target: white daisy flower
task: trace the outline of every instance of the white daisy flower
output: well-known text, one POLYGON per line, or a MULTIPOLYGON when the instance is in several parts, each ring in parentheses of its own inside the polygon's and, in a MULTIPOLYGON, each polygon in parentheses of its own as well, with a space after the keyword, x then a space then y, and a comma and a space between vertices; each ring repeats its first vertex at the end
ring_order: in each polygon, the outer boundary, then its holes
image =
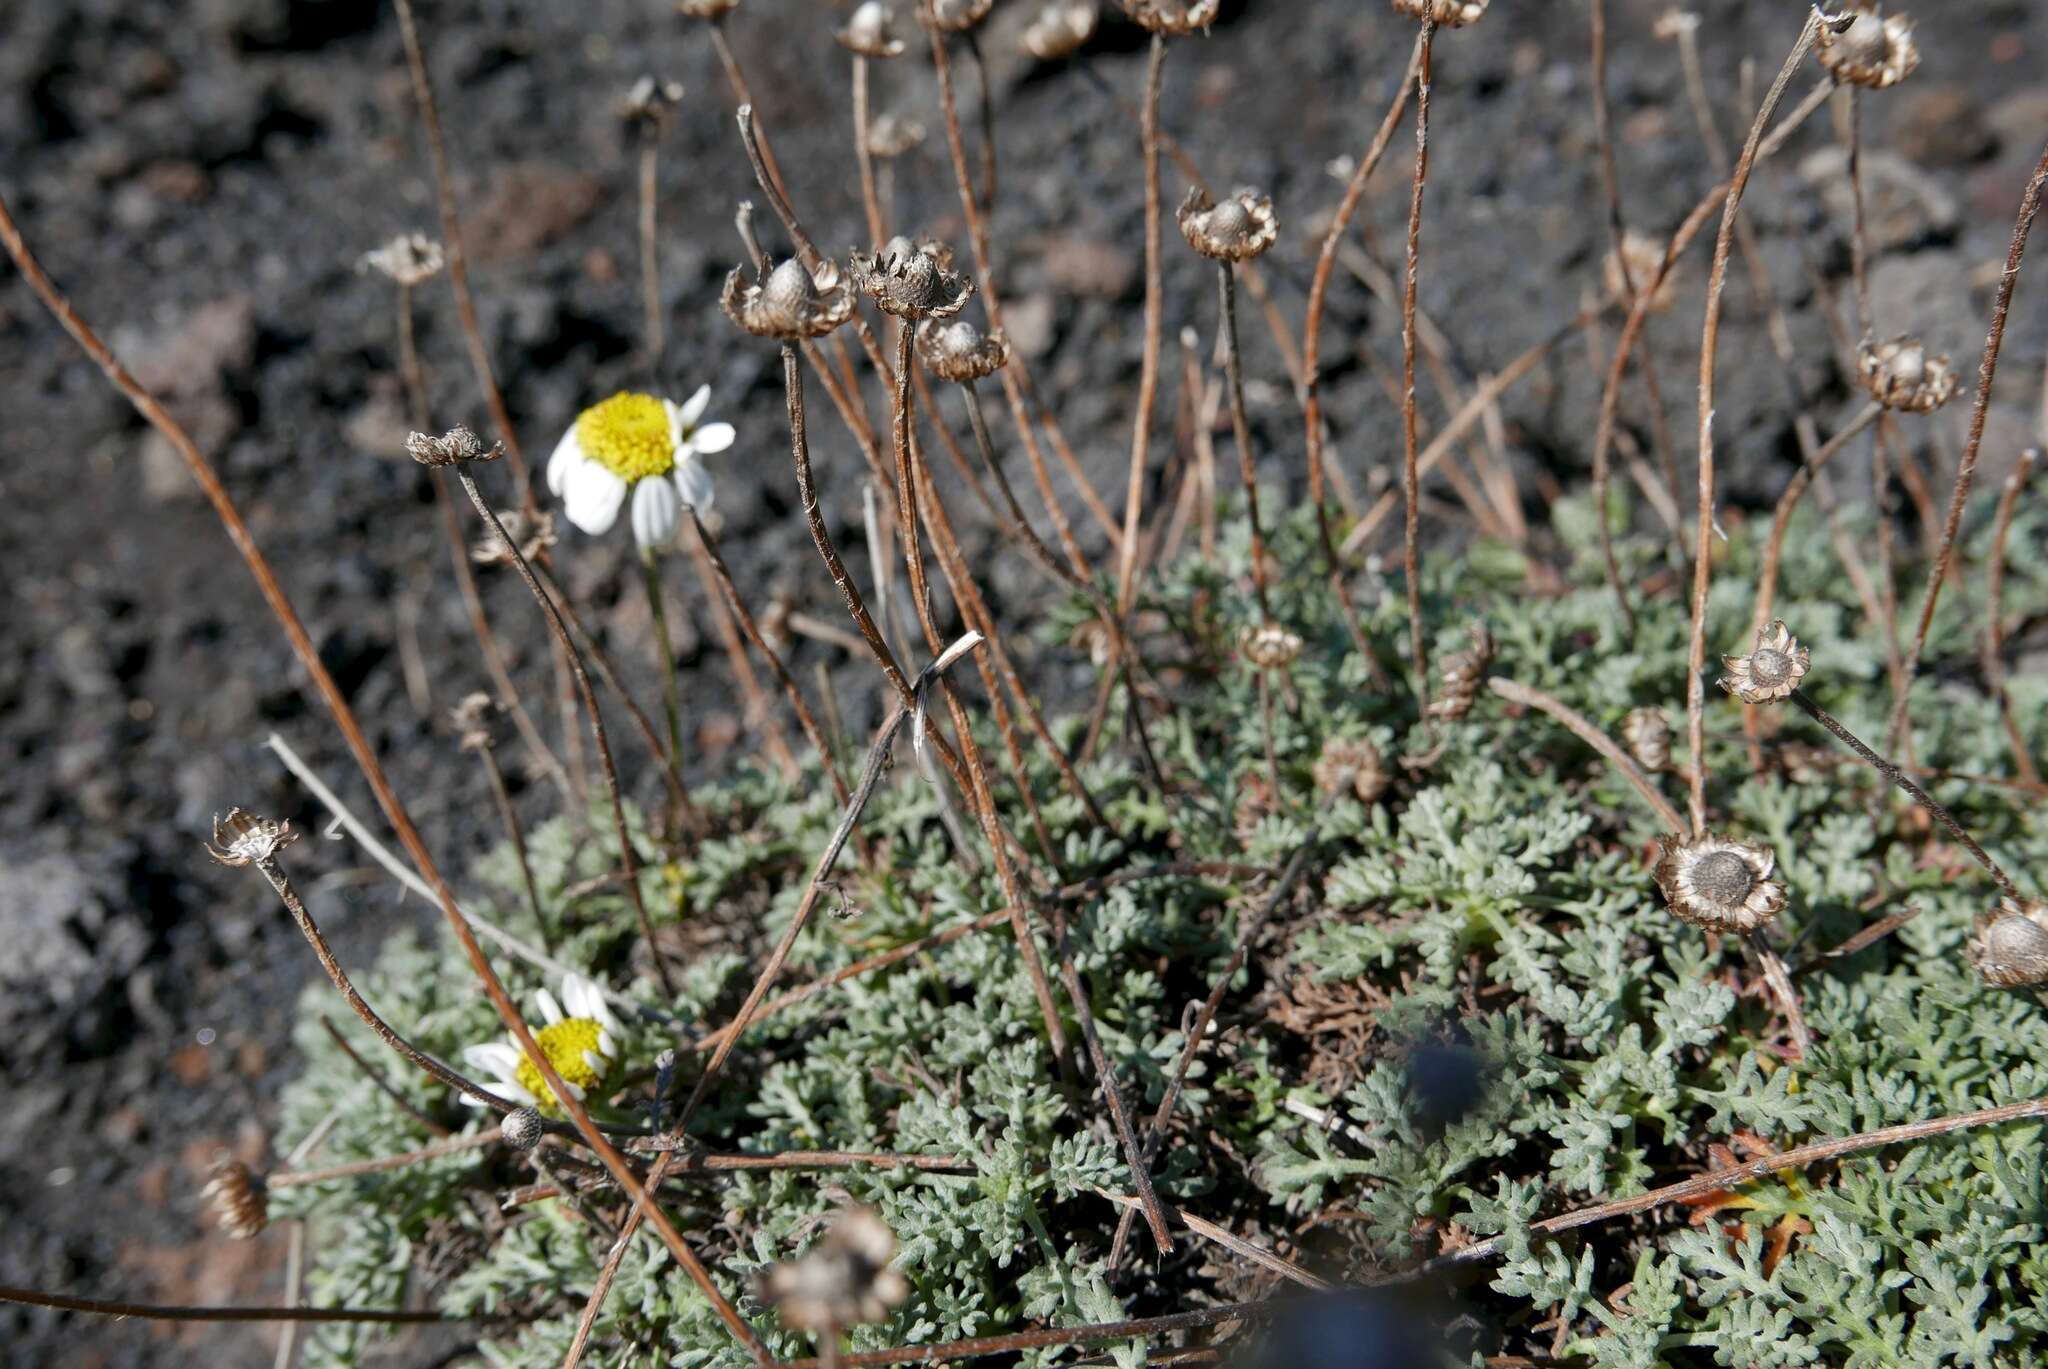
MULTIPOLYGON (((579 1102, 606 1080, 618 1060, 621 1030, 597 983, 573 973, 563 978, 560 999, 543 987, 534 998, 543 1025, 533 1033, 539 1048, 579 1102)), ((559 1109, 542 1075, 515 1042, 508 1040, 464 1047, 464 1061, 485 1078, 481 1081, 493 1092, 512 1101, 547 1111, 559 1109)), ((482 1106, 477 1099, 462 1095, 465 1105, 482 1106)))
POLYGON ((555 448, 547 467, 548 488, 563 501, 567 519, 586 534, 601 535, 611 528, 631 493, 630 521, 639 547, 660 548, 672 538, 683 506, 707 513, 713 504, 713 487, 700 457, 725 451, 735 440, 735 430, 728 422, 699 423, 711 395, 707 384, 681 405, 653 395, 623 391, 581 412, 555 448))

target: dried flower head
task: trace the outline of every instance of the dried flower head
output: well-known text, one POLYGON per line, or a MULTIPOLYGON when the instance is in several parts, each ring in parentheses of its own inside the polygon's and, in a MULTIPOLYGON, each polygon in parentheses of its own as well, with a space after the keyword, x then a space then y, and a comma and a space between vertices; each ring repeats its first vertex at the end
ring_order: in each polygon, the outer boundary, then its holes
POLYGON ((993 0, 922 0, 922 17, 925 23, 944 31, 959 32, 972 28, 986 18, 993 6, 993 0))
POLYGON ((545 1132, 545 1123, 539 1111, 532 1107, 519 1107, 504 1116, 500 1124, 500 1135, 505 1144, 518 1151, 529 1151, 538 1146, 545 1132))
POLYGON ((893 59, 905 52, 905 43, 897 34, 897 24, 893 6, 881 0, 863 0, 850 17, 846 25, 834 35, 842 46, 861 56, 873 59, 893 59))
POLYGON ((1495 654, 1495 642, 1485 623, 1475 623, 1471 632, 1471 643, 1466 649, 1444 656, 1439 664, 1440 690, 1429 706, 1430 716, 1443 721, 1459 721, 1469 713, 1483 684, 1495 654))
POLYGON ((1120 0, 1123 10, 1135 22, 1150 32, 1171 35, 1183 35, 1207 30, 1214 22, 1220 10, 1220 0, 1120 0))
POLYGON ((901 157, 923 143, 927 136, 927 130, 921 121, 892 113, 884 113, 873 120, 869 129, 867 148, 872 156, 886 160, 901 157))
POLYGON ((1647 705, 1631 710, 1624 720, 1622 730, 1624 738, 1634 759, 1646 772, 1657 773, 1667 770, 1671 762, 1672 728, 1664 709, 1647 705))
POLYGON ((1959 380, 1948 356, 1930 357, 1919 340, 1903 335, 1877 345, 1866 339, 1858 347, 1858 380, 1877 402, 1891 409, 1915 413, 1929 413, 1945 405, 1956 393, 1959 380))
POLYGON ((1660 15, 1653 25, 1652 33, 1656 38, 1666 41, 1674 40, 1696 32, 1701 27, 1702 19, 1698 13, 1674 7, 1660 15))
POLYGON ((270 861, 278 851, 298 840, 289 822, 261 818, 233 806, 224 820, 216 815, 213 824, 213 841, 204 848, 216 862, 229 867, 238 867, 270 861))
POLYGON ((680 82, 661 82, 651 75, 642 75, 630 88, 620 107, 620 117, 628 123, 655 130, 665 124, 682 100, 684 89, 680 82))
POLYGON ((248 1240, 262 1233, 268 1223, 267 1190, 262 1178, 240 1161, 222 1155, 212 1166, 209 1181, 202 1190, 220 1229, 234 1240, 248 1240))
POLYGON ((1368 740, 1332 736, 1326 740, 1312 768, 1312 774, 1318 790, 1326 794, 1333 794, 1348 788, 1365 804, 1375 803, 1391 784, 1392 776, 1378 747, 1368 740))
POLYGON ((720 304, 733 321, 752 334, 786 340, 798 340, 823 336, 850 320, 855 304, 853 293, 835 268, 830 269, 828 279, 822 281, 794 257, 775 267, 761 284, 748 283, 744 270, 736 269, 727 277, 720 304))
POLYGON ((875 301, 884 312, 903 319, 943 319, 959 313, 974 293, 973 281, 951 271, 950 252, 934 243, 915 243, 898 236, 873 256, 855 252, 851 261, 851 274, 855 288, 875 301))
POLYGON ((495 702, 487 692, 476 691, 466 695, 449 713, 450 726, 456 729, 461 749, 479 751, 488 750, 494 743, 492 723, 497 712, 495 702))
POLYGON ((1392 0, 1395 12, 1420 20, 1434 20, 1437 24, 1451 28, 1463 27, 1480 19, 1486 11, 1488 0, 1392 0))
POLYGON ((1730 672, 1718 681, 1722 688, 1746 703, 1760 704, 1788 698, 1810 669, 1810 652, 1791 635, 1783 620, 1774 620, 1757 632, 1753 652, 1745 656, 1723 656, 1723 665, 1730 672))
MULTIPOLYGON (((558 540, 554 515, 551 511, 537 510, 530 514, 523 510, 514 509, 499 513, 499 521, 522 557, 529 563, 539 560, 558 540)), ((480 565, 515 565, 511 550, 493 529, 470 547, 471 560, 480 565)))
POLYGON ((2048 983, 2048 901, 2002 899, 1997 915, 1980 929, 1969 945, 1969 956, 1981 978, 1990 986, 2002 988, 2032 987, 2048 983))
POLYGON ((1603 262, 1603 279, 1608 292, 1619 300, 1648 289, 1653 280, 1659 282, 1650 299, 1650 309, 1655 312, 1667 311, 1675 297, 1674 273, 1667 273, 1660 282, 1657 275, 1664 263, 1665 243, 1632 228, 1625 230, 1619 251, 1610 250, 1603 262))
POLYGON ((407 453, 419 464, 434 467, 456 466, 478 461, 496 460, 504 454, 502 444, 486 445, 470 428, 459 425, 437 437, 417 432, 410 433, 404 443, 407 453))
POLYGON ((1874 89, 1883 89, 1897 84, 1917 68, 1920 57, 1910 21, 1902 16, 1884 17, 1870 8, 1860 8, 1840 30, 1823 24, 1818 40, 1816 56, 1825 69, 1838 81, 1874 89))
POLYGON ((1673 835, 1659 838, 1661 853, 1652 873, 1674 915, 1693 926, 1717 933, 1748 933, 1768 925, 1786 904, 1785 886, 1772 879, 1776 855, 1767 847, 1732 840, 1709 833, 1695 840, 1673 835))
POLYGON ((1099 24, 1099 7, 1095 0, 1049 0, 1026 28, 1021 38, 1021 46, 1027 54, 1041 61, 1057 61, 1073 55, 1091 40, 1099 24))
POLYGON ((407 287, 417 286, 440 272, 445 265, 442 244, 419 233, 397 235, 384 245, 361 256, 357 264, 358 271, 375 271, 407 287))
POLYGON ((1220 260, 1245 261, 1264 253, 1277 240, 1278 224, 1270 199, 1254 190, 1239 188, 1218 203, 1199 187, 1191 187, 1177 212, 1178 225, 1190 246, 1201 255, 1220 260))
POLYGON ((714 20, 722 19, 737 7, 739 0, 676 0, 675 9, 678 14, 685 17, 714 20))
POLYGON ((1304 643, 1299 635, 1275 623, 1268 622, 1241 632, 1239 639, 1239 648, 1242 655, 1260 670, 1287 670, 1301 654, 1304 643))
POLYGON ((956 319, 921 331, 917 339, 918 352, 927 369, 938 378, 959 383, 967 383, 985 378, 1007 365, 1010 355, 1009 344, 1000 329, 986 335, 969 320, 956 319))
POLYGON ((778 1311, 785 1325, 830 1335, 853 1325, 881 1321, 908 1296, 909 1284, 902 1274, 889 1265, 897 1247, 894 1234, 878 1214, 864 1207, 846 1207, 834 1219, 825 1237, 799 1259, 770 1267, 761 1277, 761 1297, 778 1311))

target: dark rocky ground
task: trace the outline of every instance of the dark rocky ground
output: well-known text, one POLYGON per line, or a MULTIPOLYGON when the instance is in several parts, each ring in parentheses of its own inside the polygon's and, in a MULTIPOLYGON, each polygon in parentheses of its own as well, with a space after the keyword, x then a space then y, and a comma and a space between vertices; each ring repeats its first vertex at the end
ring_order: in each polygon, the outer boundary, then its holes
MULTIPOLYGON (((230 1247, 196 1218, 198 1176, 221 1146, 259 1149, 275 1087, 289 1070, 288 1006, 316 967, 265 891, 197 850, 210 814, 236 803, 321 825, 260 744, 280 729, 367 810, 368 800, 231 549, 180 467, 66 343, 12 271, 0 270, 0 552, 7 606, 0 618, 0 1074, 0 1282, 188 1304, 263 1301, 279 1291, 282 1236, 230 1247)), ((457 869, 489 839, 487 791, 438 718, 481 681, 422 474, 400 459, 390 294, 351 263, 396 230, 433 227, 432 199, 390 7, 375 0, 21 0, 0 12, 0 190, 51 270, 211 451, 443 859, 457 869), (411 640, 425 662, 426 710, 403 682, 411 640)), ((520 435, 537 466, 577 406, 639 379, 631 160, 614 109, 643 71, 681 79, 689 95, 662 159, 662 254, 671 339, 662 385, 678 396, 708 380, 742 440, 719 464, 724 538, 749 593, 836 613, 793 508, 773 351, 736 335, 712 303, 737 250, 729 218, 749 184, 706 33, 651 3, 429 0, 423 15, 470 221, 483 321, 520 435)), ((1597 285, 1605 232, 1592 153, 1584 4, 1499 2, 1483 25, 1440 42, 1423 307, 1442 325, 1465 383, 1546 335, 1597 285)), ((1110 26, 1076 65, 1034 68, 1012 54, 1027 4, 1004 0, 986 37, 1000 118, 1002 259, 1015 330, 1103 491, 1120 490, 1139 335, 1141 189, 1130 100, 1143 77, 1138 35, 1110 26)), ((1882 256, 1874 281, 1882 326, 1920 329, 1972 375, 1989 291, 2026 173, 2048 132, 2048 16, 2019 0, 1951 0, 1922 25, 1925 66, 1905 87, 1865 103, 1882 256)), ((1327 165, 1360 149, 1388 99, 1411 38, 1384 5, 1242 0, 1210 39, 1174 47, 1164 117, 1215 182, 1269 188, 1286 224, 1267 271, 1282 309, 1298 320, 1317 221, 1340 191, 1327 165)), ((732 33, 805 215, 828 246, 860 235, 837 10, 798 0, 747 0, 732 33)), ((1829 206, 1823 117, 1759 180, 1750 200, 1803 357, 1796 378, 1826 424, 1848 404, 1812 281, 1845 282, 1845 214, 1829 206)), ((1675 50, 1648 32, 1663 4, 1616 0, 1611 76, 1630 219, 1667 232, 1713 180, 1682 97, 1675 50)), ((1361 487, 1383 483, 1400 442, 1384 379, 1399 372, 1398 318, 1339 272, 1326 343, 1342 459, 1361 487)), ((1793 448, 1787 393, 1743 290, 1732 291, 1718 432, 1735 503, 1773 496, 1793 448)), ((20 1364, 265 1364, 270 1332, 182 1331, 0 1311, 0 1358, 20 1364)), ((1511 393, 1504 432, 1537 523, 1545 484, 1583 479, 1597 390, 1576 343, 1511 393)), ((1736 132, 1745 62, 1766 82, 1801 20, 1791 0, 1708 0, 1702 37, 1719 118, 1736 132)), ((428 912, 377 882, 350 883, 354 852, 318 844, 301 861, 345 961, 428 912)), ((635 667, 646 659, 645 613, 621 530, 601 544, 568 534, 563 574, 635 667)), ((678 559, 691 704, 706 774, 745 750, 701 592, 678 559)), ((1994 479, 2022 443, 2048 328, 2037 286, 2023 290, 1985 460, 1994 479)), ((1253 415, 1272 481, 1298 484, 1299 423, 1269 337, 1248 319, 1253 415)), ((443 286, 423 295, 422 339, 441 420, 484 420, 443 286)), ((960 241, 958 205, 937 136, 895 170, 897 221, 960 241)), ((1652 337, 1683 433, 1704 270, 1696 252, 1652 337)), ((1168 227, 1168 327, 1214 328, 1210 285, 1168 227)), ((530 690, 547 689, 537 624, 514 584, 493 583, 489 597, 530 690)), ((823 411, 812 428, 836 518, 855 528, 858 453, 823 411)), ((930 62, 916 54, 880 72, 878 104, 937 124, 930 62)), ((1408 140, 1390 155, 1367 215, 1381 258, 1400 242, 1408 140)), ((1035 616, 1037 583, 1006 558, 986 578, 1005 614, 1035 616)), ((1953 463, 1962 405, 1932 424, 1934 461, 1953 463)), ((841 671, 858 727, 864 671, 841 671)), ((538 783, 523 794, 534 817, 554 802, 538 783)))

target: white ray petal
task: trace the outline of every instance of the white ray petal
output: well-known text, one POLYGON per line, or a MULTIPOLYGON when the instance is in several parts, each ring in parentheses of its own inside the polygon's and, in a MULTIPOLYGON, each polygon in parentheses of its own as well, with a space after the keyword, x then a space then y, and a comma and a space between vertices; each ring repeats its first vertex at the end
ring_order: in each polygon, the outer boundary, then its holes
POLYGON ((730 423, 720 421, 705 424, 697 428, 691 435, 689 441, 694 450, 701 455, 717 454, 731 448, 736 438, 736 431, 730 423))
POLYGON ((700 420, 708 404, 710 396, 710 386, 706 384, 699 387, 679 408, 679 415, 682 431, 687 434, 700 420))
POLYGON ((597 462, 585 460, 572 466, 565 477, 563 496, 565 514, 571 523, 587 534, 595 536, 604 534, 614 525, 627 493, 627 482, 597 462))
POLYGON ((702 463, 693 458, 678 464, 673 473, 674 489, 683 503, 701 515, 711 511, 715 492, 710 476, 702 463))
POLYGON ((637 544, 643 548, 659 549, 667 546, 674 536, 679 516, 679 506, 676 485, 656 477, 640 480, 633 489, 631 523, 637 544))
POLYGON ((555 996, 546 988, 542 987, 536 992, 535 1001, 545 1024, 550 1026, 562 1021, 565 1015, 555 996))
POLYGON ((547 481, 550 492, 559 497, 563 495, 567 475, 576 464, 587 460, 578 441, 576 426, 572 423, 552 452, 547 467, 547 481))

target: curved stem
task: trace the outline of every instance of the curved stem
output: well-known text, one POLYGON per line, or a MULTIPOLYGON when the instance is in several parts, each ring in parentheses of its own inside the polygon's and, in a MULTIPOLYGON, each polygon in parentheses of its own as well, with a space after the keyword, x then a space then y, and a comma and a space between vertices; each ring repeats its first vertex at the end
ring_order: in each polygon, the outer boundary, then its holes
POLYGON ((1142 118, 1145 242, 1145 286, 1142 360, 1124 512, 1116 598, 1120 613, 1128 615, 1134 593, 1143 509, 1143 498, 1159 365, 1163 312, 1163 287, 1161 269, 1161 200, 1159 150, 1159 108, 1166 44, 1163 34, 1151 35, 1142 118))
POLYGON ((1419 482, 1415 367, 1417 347, 1416 318, 1422 215, 1427 170, 1432 47, 1436 26, 1434 19, 1422 20, 1415 85, 1417 99, 1416 144, 1406 243, 1406 264, 1402 304, 1403 382, 1402 403, 1403 419, 1404 575, 1409 619, 1411 664, 1419 717, 1429 715, 1430 689, 1427 647, 1422 617, 1419 546, 1419 482))
POLYGON ((1217 264, 1223 352, 1231 421, 1245 493, 1249 526, 1253 584, 1263 624, 1273 621, 1268 594, 1265 542, 1260 514, 1256 474, 1245 407, 1238 334, 1234 263, 1220 259, 1217 264))
POLYGON ((1681 833, 1684 827, 1684 819, 1675 807, 1654 785, 1632 757, 1600 729, 1561 701, 1542 691, 1499 676, 1490 676, 1485 683, 1492 692, 1509 701, 1546 712, 1582 739, 1614 767, 1638 792, 1670 832, 1681 833))

